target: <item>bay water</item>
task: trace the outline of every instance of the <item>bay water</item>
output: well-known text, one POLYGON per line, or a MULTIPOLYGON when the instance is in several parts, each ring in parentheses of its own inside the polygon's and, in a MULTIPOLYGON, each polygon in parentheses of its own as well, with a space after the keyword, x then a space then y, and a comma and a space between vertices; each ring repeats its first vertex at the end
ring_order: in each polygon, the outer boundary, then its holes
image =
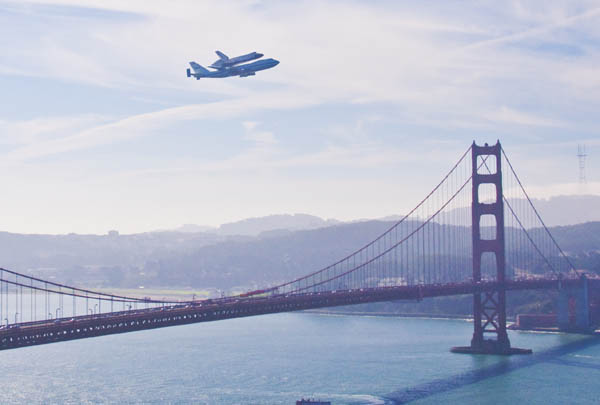
POLYGON ((600 399, 600 337, 563 334, 509 332, 512 346, 534 349, 534 355, 509 357, 454 354, 449 352, 450 347, 469 344, 473 323, 461 320, 326 315, 305 313, 287 313, 188 325, 37 346, 0 352, 2 371, 0 375, 0 403, 222 404, 294 404, 299 398, 319 398, 335 404, 390 404, 403 403, 426 404, 451 403, 487 404, 518 403, 536 404, 597 403, 600 399))

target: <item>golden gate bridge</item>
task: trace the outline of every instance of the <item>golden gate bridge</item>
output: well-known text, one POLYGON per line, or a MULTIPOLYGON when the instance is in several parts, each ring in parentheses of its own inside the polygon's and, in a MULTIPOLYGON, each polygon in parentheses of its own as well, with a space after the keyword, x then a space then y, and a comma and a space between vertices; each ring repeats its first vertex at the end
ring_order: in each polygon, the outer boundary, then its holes
POLYGON ((558 290, 557 319, 560 330, 591 332, 594 326, 590 314, 590 294, 600 290, 600 281, 579 273, 553 237, 535 208, 500 143, 480 146, 474 142, 442 179, 418 205, 374 240, 328 266, 293 280, 242 294, 213 299, 176 301, 129 297, 75 287, 0 268, 0 350, 185 324, 300 310, 394 300, 420 300, 424 298, 473 294, 474 331, 470 346, 452 349, 458 352, 504 354, 526 353, 531 351, 511 348, 506 329, 506 292, 517 290, 558 290))

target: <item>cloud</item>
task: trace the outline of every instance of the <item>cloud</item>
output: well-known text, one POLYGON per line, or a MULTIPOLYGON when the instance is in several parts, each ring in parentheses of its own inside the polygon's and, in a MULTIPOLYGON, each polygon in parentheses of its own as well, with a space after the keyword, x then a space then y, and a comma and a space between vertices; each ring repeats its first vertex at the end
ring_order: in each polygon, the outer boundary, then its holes
MULTIPOLYGON (((509 48, 496 45, 558 35, 556 29, 574 26, 584 35, 598 34, 594 26, 578 26, 594 19, 600 10, 583 3, 577 10, 567 2, 556 2, 544 8, 544 13, 515 1, 509 7, 489 5, 472 10, 454 12, 453 6, 426 9, 394 3, 373 4, 334 2, 257 3, 253 1, 210 3, 183 1, 168 9, 150 1, 96 1, 57 0, 33 2, 50 8, 56 5, 89 7, 143 16, 137 19, 102 18, 96 20, 87 18, 79 24, 74 18, 66 29, 58 26, 40 42, 39 36, 26 33, 16 36, 15 43, 22 51, 0 57, 0 64, 11 72, 21 69, 23 73, 141 91, 150 88, 177 89, 185 93, 218 94, 224 97, 245 98, 253 95, 260 86, 278 86, 278 91, 301 97, 313 97, 317 103, 395 103, 415 119, 427 112, 427 119, 476 125, 481 123, 477 117, 499 108, 515 95, 515 89, 532 85, 544 87, 541 93, 559 89, 565 104, 585 95, 574 94, 576 88, 596 80, 592 73, 597 65, 597 51, 587 49, 577 66, 588 65, 590 70, 585 76, 563 74, 574 66, 552 55, 534 54, 528 49, 509 48), (249 79, 209 80, 192 81, 184 77, 184 68, 188 60, 212 61, 214 48, 233 54, 256 49, 281 61, 280 66, 249 79)), ((520 105, 533 105, 538 93, 521 92, 516 102, 520 105)), ((579 33, 563 35, 562 42, 579 44, 579 33)), ((541 104, 540 109, 553 109, 552 105, 541 104)), ((541 113, 562 113, 557 105, 555 110, 541 113)), ((596 104, 599 97, 588 94, 596 104)), ((568 125, 573 121, 562 119, 568 125)))
POLYGON ((245 139, 252 141, 259 144, 275 144, 278 142, 272 132, 264 131, 251 131, 244 136, 244 140, 245 139))
MULTIPOLYGON (((463 48, 463 51, 467 49, 472 50, 476 48, 494 46, 517 42, 534 37, 538 37, 546 34, 554 30, 568 27, 584 20, 592 19, 596 17, 600 16, 600 6, 574 15, 565 16, 562 12, 558 17, 551 15, 544 22, 550 19, 551 23, 546 23, 532 28, 502 36, 473 43, 463 48)), ((518 9, 522 18, 524 15, 538 19, 542 14, 537 9, 535 14, 531 12, 524 12, 525 10, 521 5, 518 9)))
POLYGON ((255 121, 243 121, 242 124, 246 130, 250 131, 257 127, 257 126, 259 123, 255 121))
MULTIPOLYGON (((525 178, 545 190, 574 191, 559 185, 569 183, 566 152, 574 143, 597 137, 596 113, 600 107, 599 79, 600 39, 597 3, 588 1, 552 1, 541 5, 519 1, 476 3, 450 1, 434 3, 309 1, 289 2, 202 2, 182 0, 166 6, 156 1, 78 0, 43 0, 14 4, 9 13, 0 14, 0 79, 10 81, 18 90, 0 96, 8 107, 20 101, 23 108, 0 111, 0 158, 16 175, 11 187, 32 183, 56 184, 67 200, 118 210, 122 193, 140 205, 153 201, 178 215, 195 215, 200 206, 220 212, 225 196, 230 206, 219 215, 239 217, 274 211, 301 210, 301 202, 328 217, 343 209, 345 217, 376 216, 420 195, 474 139, 488 141, 502 138, 508 150, 515 150, 525 178), (280 65, 251 78, 195 81, 185 77, 187 61, 213 62, 215 48, 234 55, 256 50, 281 61, 280 65), (27 99, 38 91, 48 91, 64 109, 54 117, 51 108, 27 109, 27 99), (251 199, 254 209, 240 212, 241 199, 251 199), (267 196, 277 194, 279 206, 251 189, 253 185, 267 196), (114 162, 104 162, 102 152, 114 157, 114 162), (218 155, 205 151, 219 144, 218 155), (544 44, 551 44, 552 52, 542 50, 544 44), (540 145, 562 145, 543 150, 540 145), (315 195, 327 209, 320 210, 315 195), (356 189, 369 191, 356 197, 356 189), (94 205, 91 196, 104 203, 94 205), (341 209, 339 201, 351 201, 341 209)), ((133 207, 119 218, 134 227, 146 226, 133 207)), ((76 207, 62 208, 65 225, 76 207)), ((32 187, 22 200, 35 200, 36 190, 32 187)), ((52 207, 61 210, 58 196, 52 207)))
MULTIPOLYGON (((396 6, 370 6, 358 3, 329 2, 326 6, 315 2, 304 2, 257 6, 254 2, 208 4, 183 1, 168 11, 152 2, 70 1, 50 1, 49 4, 62 4, 95 7, 148 16, 143 20, 102 20, 77 24, 67 27, 78 34, 67 37, 60 28, 40 42, 37 37, 24 35, 24 39, 19 39, 28 51, 12 60, 13 64, 26 68, 35 59, 35 69, 27 68, 25 72, 37 72, 67 80, 80 80, 106 86, 138 87, 150 85, 191 89, 190 81, 183 81, 183 67, 188 60, 198 58, 210 60, 213 49, 219 48, 235 53, 257 48, 282 61, 281 65, 271 71, 259 74, 253 81, 270 82, 285 86, 291 91, 310 92, 325 100, 338 99, 363 101, 392 100, 416 102, 441 85, 455 69, 464 79, 487 62, 475 52, 457 54, 455 50, 478 43, 474 39, 493 35, 484 24, 476 25, 470 22, 469 16, 451 15, 443 19, 431 13, 420 13, 396 6)), ((201 81, 203 91, 244 92, 249 81, 207 81, 201 81)))
POLYGON ((44 142, 55 140, 61 137, 61 134, 79 131, 87 127, 99 125, 110 120, 110 117, 94 114, 82 114, 84 115, 70 116, 44 117, 27 120, 10 121, 4 120, 0 120, 0 144, 26 147, 44 142))
MULTIPOLYGON (((147 136, 181 121, 227 119, 263 109, 274 110, 280 110, 291 109, 310 105, 315 102, 309 98, 291 97, 288 94, 274 93, 264 93, 257 97, 253 97, 209 103, 170 108, 131 116, 115 121, 88 128, 74 134, 63 137, 28 144, 6 153, 2 158, 6 161, 22 161, 62 153, 91 148, 98 146, 119 142, 133 138, 147 136)), ((264 141, 269 141, 269 135, 253 134, 264 141)))
POLYGON ((600 195, 600 182, 590 182, 582 184, 583 183, 570 182, 572 183, 559 183, 546 186, 541 186, 531 185, 527 187, 527 191, 530 196, 541 199, 547 199, 554 196, 567 195, 600 195))
POLYGON ((517 125, 550 127, 565 126, 565 123, 555 120, 547 118, 535 116, 535 115, 519 111, 503 106, 497 111, 487 113, 483 115, 487 120, 498 122, 504 122, 517 125))

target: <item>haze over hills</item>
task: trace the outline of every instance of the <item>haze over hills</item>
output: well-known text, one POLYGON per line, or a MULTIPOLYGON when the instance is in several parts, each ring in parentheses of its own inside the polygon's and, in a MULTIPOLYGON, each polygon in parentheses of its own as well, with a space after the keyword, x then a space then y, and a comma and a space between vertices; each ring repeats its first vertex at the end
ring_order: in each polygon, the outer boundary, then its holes
MULTIPOLYGON (((193 233, 202 232, 211 233, 224 236, 240 235, 247 236, 257 236, 264 232, 279 231, 285 230, 290 231, 316 229, 340 224, 345 222, 334 219, 324 219, 313 215, 297 213, 298 214, 289 214, 271 215, 263 217, 250 218, 223 224, 218 227, 190 224, 184 225, 173 230, 177 232, 193 233)), ((548 199, 531 199, 547 226, 563 226, 595 221, 600 221, 600 195, 564 195, 562 196, 555 196, 548 199)), ((374 220, 383 221, 397 221, 401 219, 402 215, 392 215, 373 219, 364 218, 346 222, 346 223, 370 221, 374 220)), ((524 201, 511 199, 515 206, 524 201)), ((471 207, 464 207, 460 211, 469 211, 471 207)), ((451 217, 452 213, 448 212, 446 216, 451 217)))
MULTIPOLYGON (((135 287, 139 286, 213 288, 258 287, 295 278, 333 262, 373 239, 391 226, 393 222, 367 221, 343 224, 310 230, 264 233, 259 236, 223 236, 205 233, 162 232, 131 235, 120 235, 114 232, 107 235, 24 235, 0 233, 0 266, 47 279, 55 279, 67 284, 92 287, 135 287)), ((583 224, 550 228, 556 240, 573 259, 577 267, 600 273, 600 221, 583 224)), ((469 240, 469 230, 463 227, 459 230, 465 239, 469 240)))
POLYGON ((287 214, 271 215, 263 217, 245 219, 238 221, 223 224, 218 227, 213 227, 191 224, 187 224, 173 230, 183 232, 205 232, 228 236, 233 235, 256 236, 264 232, 287 230, 293 231, 300 230, 316 229, 341 223, 342 222, 334 219, 324 219, 311 215, 298 213, 296 214, 287 214))
POLYGON ((532 199, 533 203, 548 226, 561 226, 577 224, 594 221, 600 221, 600 196, 596 195, 565 195, 561 196, 555 196, 548 199, 532 199))
MULTIPOLYGON (((179 287, 183 286, 228 288, 234 286, 261 285, 298 276, 332 262, 372 239, 392 225, 399 217, 386 217, 387 221, 365 220, 344 223, 303 214, 253 218, 208 229, 194 225, 186 225, 179 231, 163 231, 126 235, 113 231, 105 235, 28 235, 0 232, 0 266, 68 283, 92 287, 105 286, 116 287, 146 285, 179 287)), ((536 202, 541 214, 549 226, 561 224, 552 228, 552 232, 564 250, 579 258, 581 267, 600 272, 600 221, 574 225, 562 225, 599 216, 600 197, 593 196, 559 197, 536 202)))

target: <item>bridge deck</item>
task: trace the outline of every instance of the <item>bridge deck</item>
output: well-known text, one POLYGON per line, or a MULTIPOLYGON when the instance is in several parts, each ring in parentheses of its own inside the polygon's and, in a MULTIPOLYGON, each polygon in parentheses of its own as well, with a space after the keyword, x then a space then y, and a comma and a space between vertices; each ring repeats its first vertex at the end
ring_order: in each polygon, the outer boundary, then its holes
MULTIPOLYGON (((301 310, 395 300, 419 300, 424 298, 470 294, 498 289, 500 284, 494 282, 482 282, 478 283, 463 283, 436 285, 386 287, 286 295, 277 295, 259 298, 226 298, 222 299, 190 302, 182 304, 157 308, 126 311, 17 324, 0 330, 0 350, 106 335, 194 323, 301 310)), ((531 280, 508 281, 505 285, 505 290, 557 289, 560 282, 555 279, 537 279, 531 280)), ((562 283, 577 283, 577 280, 563 280, 562 283)))

